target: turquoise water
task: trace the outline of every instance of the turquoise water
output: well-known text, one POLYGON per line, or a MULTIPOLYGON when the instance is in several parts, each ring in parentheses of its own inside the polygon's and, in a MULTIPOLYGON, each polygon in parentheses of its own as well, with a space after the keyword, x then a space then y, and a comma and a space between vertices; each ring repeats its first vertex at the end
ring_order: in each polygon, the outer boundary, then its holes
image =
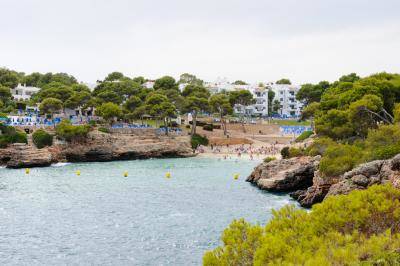
POLYGON ((211 249, 220 244, 221 231, 234 219, 243 217, 252 222, 264 223, 271 217, 271 208, 279 208, 291 201, 287 195, 277 195, 264 192, 246 182, 245 179, 257 163, 248 161, 219 161, 214 159, 189 158, 77 164, 70 164, 59 167, 39 168, 32 169, 29 175, 25 175, 25 170, 0 169, 0 265, 179 265, 200 265, 204 251, 211 249), (235 181, 233 177, 237 172, 241 177, 235 181), (164 178, 167 172, 171 173, 171 179, 164 178), (124 170, 129 172, 128 177, 123 177, 124 170), (75 174, 77 170, 81 171, 80 177, 75 174))

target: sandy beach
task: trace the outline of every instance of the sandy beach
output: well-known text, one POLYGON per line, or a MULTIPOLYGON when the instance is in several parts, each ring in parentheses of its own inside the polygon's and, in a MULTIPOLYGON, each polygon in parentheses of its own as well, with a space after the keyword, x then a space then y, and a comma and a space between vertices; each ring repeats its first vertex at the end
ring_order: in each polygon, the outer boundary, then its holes
POLYGON ((231 145, 223 146, 208 146, 206 147, 202 146, 197 149, 196 153, 198 157, 215 158, 225 160, 248 160, 261 161, 268 157, 274 157, 278 159, 281 157, 280 150, 286 145, 282 144, 270 144, 262 142, 256 141, 252 144, 231 145))

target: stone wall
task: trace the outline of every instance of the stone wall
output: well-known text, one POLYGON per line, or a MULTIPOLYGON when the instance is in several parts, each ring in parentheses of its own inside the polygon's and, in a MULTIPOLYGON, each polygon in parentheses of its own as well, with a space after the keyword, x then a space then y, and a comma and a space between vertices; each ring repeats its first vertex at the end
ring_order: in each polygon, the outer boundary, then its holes
POLYGON ((122 134, 140 136, 145 136, 143 135, 149 136, 153 136, 157 134, 157 129, 151 128, 112 128, 108 128, 109 132, 115 134, 122 134))

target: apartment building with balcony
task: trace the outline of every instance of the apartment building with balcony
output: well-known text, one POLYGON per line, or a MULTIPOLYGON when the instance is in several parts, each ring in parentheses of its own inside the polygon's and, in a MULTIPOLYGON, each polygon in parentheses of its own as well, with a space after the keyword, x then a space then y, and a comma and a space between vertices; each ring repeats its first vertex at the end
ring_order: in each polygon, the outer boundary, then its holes
POLYGON ((280 101, 280 107, 278 111, 278 114, 283 117, 291 117, 300 116, 303 106, 303 105, 300 101, 296 100, 296 95, 300 88, 301 87, 296 85, 278 84, 272 84, 268 86, 274 91, 275 95, 274 101, 280 101))

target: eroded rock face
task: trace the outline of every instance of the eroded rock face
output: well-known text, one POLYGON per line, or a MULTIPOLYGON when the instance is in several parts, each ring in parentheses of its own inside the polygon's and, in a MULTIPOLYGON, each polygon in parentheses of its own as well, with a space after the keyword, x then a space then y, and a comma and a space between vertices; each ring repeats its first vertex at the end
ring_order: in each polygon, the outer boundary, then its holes
POLYGON ((6 162, 6 166, 9 168, 35 167, 40 167, 49 166, 53 162, 53 158, 51 152, 46 148, 42 149, 38 149, 30 145, 24 144, 16 143, 11 145, 10 149, 8 149, 10 159, 6 162))
POLYGON ((292 197, 299 201, 300 205, 304 207, 310 207, 316 203, 322 202, 325 197, 334 195, 347 194, 354 190, 358 190, 365 189, 374 184, 384 184, 389 182, 393 184, 395 187, 400 188, 400 154, 389 160, 378 160, 362 164, 354 169, 338 177, 321 177, 318 170, 314 172, 313 185, 307 189, 295 192, 291 194, 292 197))
POLYGON ((273 191, 291 191, 290 196, 295 199, 304 207, 310 207, 315 204, 323 201, 326 197, 334 195, 347 194, 354 190, 365 189, 374 184, 384 184, 389 182, 400 189, 400 154, 389 160, 378 160, 362 164, 354 169, 338 177, 323 177, 317 169, 320 157, 305 157, 274 161, 259 165, 248 178, 247 181, 252 182, 262 189, 273 191))
POLYGON ((31 145, 21 144, 14 144, 6 149, 0 149, 0 159, 3 164, 10 168, 37 167, 49 166, 52 163, 61 161, 80 162, 106 161, 136 159, 175 157, 188 157, 193 155, 188 136, 175 138, 153 135, 143 136, 124 134, 109 134, 97 132, 90 132, 88 139, 85 143, 60 143, 47 148, 38 149, 31 145))
POLYGON ((120 160, 153 158, 174 157, 187 157, 193 155, 187 136, 173 139, 168 137, 146 136, 142 137, 122 134, 98 134, 92 135, 88 143, 75 145, 69 145, 62 151, 67 161, 91 162, 96 161, 105 161, 120 160))
POLYGON ((321 177, 320 172, 316 170, 312 179, 312 185, 306 189, 298 191, 289 195, 291 196, 299 202, 302 207, 310 207, 314 204, 322 202, 328 192, 330 187, 335 180, 331 178, 325 178, 321 177))
POLYGON ((317 167, 320 157, 301 157, 288 159, 276 160, 267 163, 263 163, 257 167, 247 179, 247 181, 256 184, 259 188, 271 191, 276 191, 287 192, 304 189, 311 186, 315 170, 317 167))
POLYGON ((347 194, 353 190, 360 189, 365 189, 370 186, 376 184, 384 184, 389 182, 393 184, 394 186, 399 187, 400 183, 399 181, 400 177, 400 154, 389 160, 379 160, 370 162, 363 164, 348 172, 341 176, 339 181, 331 186, 327 195, 328 196, 332 195, 347 194))

